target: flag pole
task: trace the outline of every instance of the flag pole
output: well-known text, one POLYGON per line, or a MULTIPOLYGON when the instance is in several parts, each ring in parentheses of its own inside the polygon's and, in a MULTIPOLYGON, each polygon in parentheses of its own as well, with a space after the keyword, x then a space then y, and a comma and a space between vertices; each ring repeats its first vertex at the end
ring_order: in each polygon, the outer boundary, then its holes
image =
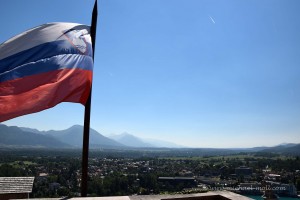
MULTIPOLYGON (((91 85, 90 93, 87 101, 85 106, 84 121, 83 140, 82 161, 82 169, 81 190, 81 197, 86 197, 87 195, 87 189, 88 169, 88 163, 89 145, 90 121, 91 101, 92 87, 91 85)), ((97 8, 97 0, 95 0, 95 2, 92 14, 91 28, 90 30, 92 43, 93 55, 93 61, 94 59, 95 47, 96 37, 97 17, 98 13, 97 8)))

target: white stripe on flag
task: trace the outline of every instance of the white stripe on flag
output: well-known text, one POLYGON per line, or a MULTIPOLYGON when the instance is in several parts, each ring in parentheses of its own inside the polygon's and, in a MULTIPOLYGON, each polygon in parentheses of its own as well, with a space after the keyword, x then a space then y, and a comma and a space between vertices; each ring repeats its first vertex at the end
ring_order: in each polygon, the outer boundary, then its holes
MULTIPOLYGON (((66 38, 65 37, 61 37, 63 34, 63 32, 74 27, 78 26, 82 26, 81 24, 73 23, 49 23, 31 29, 20 34, 6 41, 0 45, 0 60, 7 57, 12 55, 23 51, 39 45, 45 43, 49 42, 62 40, 66 40, 66 38)), ((89 30, 89 26, 85 26, 88 28, 89 30)))

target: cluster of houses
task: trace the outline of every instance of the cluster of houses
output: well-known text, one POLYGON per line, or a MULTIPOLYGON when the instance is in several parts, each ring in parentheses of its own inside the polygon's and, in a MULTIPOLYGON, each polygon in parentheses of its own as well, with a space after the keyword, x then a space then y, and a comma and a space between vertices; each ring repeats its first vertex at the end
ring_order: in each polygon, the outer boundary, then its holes
MULTIPOLYGON (((265 182, 257 180, 252 168, 245 166, 241 166, 234 169, 235 173, 230 175, 229 179, 221 179, 222 171, 226 169, 226 165, 217 171, 208 170, 203 172, 202 174, 195 174, 194 170, 187 167, 187 168, 178 169, 177 176, 171 177, 158 177, 158 181, 164 184, 170 184, 174 185, 178 184, 182 184, 197 188, 202 187, 212 190, 215 188, 229 190, 236 193, 245 194, 260 195, 267 189, 271 190, 281 196, 297 196, 297 190, 294 184, 281 183, 282 177, 287 174, 278 174, 269 170, 263 170, 264 178, 265 182), (239 177, 243 177, 243 181, 239 180, 239 177), (269 188, 266 188, 265 184, 266 182, 269 188)), ((125 175, 129 174, 138 176, 138 173, 149 173, 161 169, 174 170, 172 169, 168 169, 168 163, 164 163, 156 164, 152 161, 146 160, 139 161, 131 159, 107 159, 109 158, 99 159, 94 158, 90 160, 89 173, 90 177, 103 177, 108 176, 112 173, 117 172, 122 173, 125 175)), ((16 199, 27 198, 32 190, 34 179, 36 183, 40 182, 47 181, 50 174, 57 173, 60 171, 48 171, 44 166, 37 166, 36 168, 38 173, 36 177, 0 177, 0 199, 3 200, 14 198, 16 199)), ((62 186, 58 183, 52 182, 48 184, 49 186, 49 190, 56 190, 62 186)), ((75 171, 77 182, 80 183, 81 174, 79 170, 75 171)), ((178 163, 179 166, 182 163, 178 163)))

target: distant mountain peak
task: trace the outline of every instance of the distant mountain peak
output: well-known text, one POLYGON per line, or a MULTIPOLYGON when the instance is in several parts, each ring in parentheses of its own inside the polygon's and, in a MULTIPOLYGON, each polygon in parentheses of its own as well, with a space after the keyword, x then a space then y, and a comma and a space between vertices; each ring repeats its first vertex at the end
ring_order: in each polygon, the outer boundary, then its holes
POLYGON ((123 134, 115 135, 111 136, 111 138, 127 146, 136 147, 154 147, 154 146, 150 144, 145 142, 141 139, 133 135, 126 132, 121 133, 123 134))
POLYGON ((75 124, 77 125, 74 125, 68 128, 68 129, 77 128, 75 129, 79 128, 83 129, 83 126, 81 125, 75 124))
MULTIPOLYGON (((82 147, 83 131, 83 126, 81 125, 73 125, 67 129, 59 131, 48 131, 47 134, 52 136, 62 141, 65 141, 71 145, 78 147, 82 147)), ((91 128, 90 129, 90 147, 92 148, 96 148, 101 147, 101 148, 105 147, 109 148, 114 147, 124 147, 124 145, 107 137, 104 136, 95 130, 91 128)))
POLYGON ((128 132, 124 132, 119 135, 124 136, 135 136, 133 135, 128 133, 128 132))
POLYGON ((171 142, 161 140, 153 139, 147 139, 141 138, 127 132, 123 132, 123 133, 117 135, 113 135, 109 136, 111 138, 125 145, 135 147, 144 147, 159 148, 163 147, 164 148, 182 148, 183 146, 178 145, 171 142))
POLYGON ((292 147, 298 145, 295 143, 288 143, 284 142, 286 143, 279 143, 281 144, 274 146, 277 147, 281 146, 288 147, 292 147))

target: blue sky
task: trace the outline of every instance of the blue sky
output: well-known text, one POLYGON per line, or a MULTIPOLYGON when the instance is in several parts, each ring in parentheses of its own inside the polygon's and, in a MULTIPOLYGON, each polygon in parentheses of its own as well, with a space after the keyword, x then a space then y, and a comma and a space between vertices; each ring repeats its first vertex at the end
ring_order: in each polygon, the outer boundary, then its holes
MULTIPOLYGON (((235 147, 270 146, 285 142, 300 142, 300 13, 300 2, 296 0, 253 0, 249 1, 231 0, 143 0, 103 0, 98 2, 99 9, 92 103, 91 127, 105 135, 127 132, 140 137, 161 139, 192 147, 235 147)), ((1 29, 0 43, 15 35, 35 26, 49 22, 71 22, 90 24, 93 0, 40 1, 36 0, 9 0, 1 3, 0 23, 1 29)), ((42 130, 57 129, 64 129, 76 124, 83 124, 83 105, 68 103, 62 103, 54 108, 38 113, 20 117, 7 121, 3 124, 31 127, 42 130)))

